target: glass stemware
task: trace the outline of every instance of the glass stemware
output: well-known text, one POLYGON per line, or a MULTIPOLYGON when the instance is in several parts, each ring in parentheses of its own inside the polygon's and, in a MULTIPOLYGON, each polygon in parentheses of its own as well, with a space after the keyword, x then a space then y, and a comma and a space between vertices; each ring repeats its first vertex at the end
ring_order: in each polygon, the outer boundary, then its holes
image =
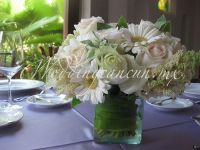
POLYGON ((17 35, 13 36, 12 33, 6 32, 0 32, 0 73, 8 78, 8 99, 5 100, 5 103, 0 107, 9 110, 10 110, 15 106, 15 109, 17 105, 14 105, 13 104, 12 89, 11 80, 13 76, 17 74, 17 73, 22 67, 24 59, 23 46, 23 44, 22 39, 20 35, 16 36, 17 35))

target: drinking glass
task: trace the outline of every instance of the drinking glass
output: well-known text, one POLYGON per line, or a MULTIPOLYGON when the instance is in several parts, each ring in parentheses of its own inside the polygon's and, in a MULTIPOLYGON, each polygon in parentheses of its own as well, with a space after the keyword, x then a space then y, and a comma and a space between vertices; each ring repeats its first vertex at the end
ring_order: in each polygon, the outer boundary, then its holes
POLYGON ((8 80, 8 97, 5 101, 4 105, 1 105, 1 108, 7 109, 11 110, 10 109, 14 108, 13 106, 16 108, 17 105, 13 105, 12 90, 11 81, 12 77, 22 68, 24 60, 23 45, 22 39, 20 35, 15 35, 15 33, 9 32, 2 32, 1 30, 0 35, 0 74, 4 75, 8 80))

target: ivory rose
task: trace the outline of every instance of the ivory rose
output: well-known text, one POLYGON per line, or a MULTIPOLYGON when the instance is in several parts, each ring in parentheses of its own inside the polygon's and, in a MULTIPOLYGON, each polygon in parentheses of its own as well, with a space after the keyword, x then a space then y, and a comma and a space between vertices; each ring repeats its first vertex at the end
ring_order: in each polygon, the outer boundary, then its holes
POLYGON ((86 34, 92 31, 96 31, 97 29, 97 23, 99 22, 103 23, 105 21, 100 17, 90 17, 92 18, 82 19, 81 20, 77 25, 75 25, 76 32, 77 30, 79 33, 80 34, 86 34))
POLYGON ((164 63, 168 60, 179 50, 183 49, 183 47, 180 43, 180 40, 177 38, 165 36, 162 35, 162 37, 158 37, 158 40, 156 40, 152 42, 146 47, 144 52, 139 53, 136 58, 138 64, 146 66, 150 68, 153 68, 158 66, 159 65, 164 63))

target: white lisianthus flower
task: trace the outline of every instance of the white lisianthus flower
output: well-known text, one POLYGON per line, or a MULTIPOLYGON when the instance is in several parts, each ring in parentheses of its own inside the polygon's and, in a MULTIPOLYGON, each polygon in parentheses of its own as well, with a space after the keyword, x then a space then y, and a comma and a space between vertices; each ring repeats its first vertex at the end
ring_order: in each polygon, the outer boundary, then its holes
POLYGON ((122 77, 123 76, 128 72, 127 63, 125 57, 117 52, 116 48, 114 48, 110 46, 104 46, 97 50, 96 49, 96 54, 99 64, 101 68, 101 70, 104 70, 105 74, 104 74, 108 80, 109 80, 111 84, 119 84, 125 81, 127 79, 122 77))
POLYGON ((93 104, 103 103, 105 99, 104 96, 104 94, 108 94, 108 91, 111 87, 111 85, 107 84, 110 82, 106 80, 101 76, 103 74, 99 73, 98 72, 98 67, 96 61, 97 60, 93 60, 90 65, 89 68, 86 69, 84 73, 82 72, 84 71, 79 72, 75 72, 72 77, 71 82, 80 84, 80 86, 79 86, 74 90, 76 97, 82 101, 87 101, 91 100, 93 104))
POLYGON ((59 59, 63 58, 66 59, 71 70, 76 70, 77 68, 82 66, 85 65, 85 64, 87 60, 87 50, 85 46, 85 45, 78 41, 74 39, 72 39, 71 41, 70 39, 69 45, 65 46, 61 46, 58 51, 56 55, 55 54, 55 58, 59 58, 59 59))
POLYGON ((154 41, 150 41, 152 42, 145 48, 145 51, 139 54, 138 54, 136 58, 138 63, 141 65, 148 66, 146 67, 152 68, 156 67, 161 64, 162 64, 169 60, 178 50, 184 50, 184 46, 181 45, 180 40, 180 39, 171 36, 167 36, 163 34, 164 35, 159 36, 158 38, 154 38, 154 41))
POLYGON ((89 33, 83 34, 78 35, 76 39, 81 42, 82 41, 91 40, 92 41, 96 39, 95 35, 94 35, 95 33, 98 37, 98 33, 94 32, 96 33, 90 32, 89 33))
POLYGON ((134 94, 132 93, 137 92, 141 90, 142 90, 142 89, 147 81, 148 81, 148 76, 146 76, 145 71, 145 67, 141 66, 139 66, 135 60, 134 56, 128 55, 125 56, 125 57, 127 61, 128 66, 128 70, 129 70, 126 75, 126 76, 128 79, 124 82, 120 84, 119 85, 121 91, 127 94, 134 94))
POLYGON ((100 17, 90 17, 92 18, 85 19, 81 19, 81 21, 76 25, 75 26, 76 31, 80 32, 78 33, 81 34, 86 34, 90 32, 98 30, 97 29, 97 24, 98 22, 103 23, 104 23, 104 20, 100 17))
MULTIPOLYGON (((143 46, 148 45, 146 44, 150 43, 150 40, 155 37, 161 34, 159 30, 156 28, 154 24, 148 21, 145 21, 141 20, 140 24, 134 25, 136 24, 130 24, 129 23, 128 28, 132 35, 132 48, 133 46, 132 51, 134 53, 141 53, 139 52, 143 51, 143 46)), ((128 42, 127 45, 129 44, 128 42)))
POLYGON ((125 41, 129 41, 130 43, 131 39, 131 34, 129 30, 124 28, 120 29, 116 28, 109 28, 111 29, 107 29, 98 31, 99 35, 102 39, 104 38, 111 42, 116 42, 114 43, 120 44, 125 41))

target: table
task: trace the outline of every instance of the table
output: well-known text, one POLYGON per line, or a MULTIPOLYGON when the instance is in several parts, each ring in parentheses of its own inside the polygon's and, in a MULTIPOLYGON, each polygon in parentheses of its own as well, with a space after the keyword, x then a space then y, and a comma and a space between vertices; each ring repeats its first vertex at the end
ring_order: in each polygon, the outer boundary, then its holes
MULTIPOLYGON (((0 150, 75 150, 162 150, 192 150, 193 145, 200 145, 200 128, 190 117, 191 115, 200 114, 200 106, 195 106, 191 109, 180 112, 172 113, 159 111, 146 104, 145 107, 143 125, 143 139, 141 145, 98 144, 94 143, 92 134, 93 126, 93 121, 95 106, 88 102, 80 104, 76 108, 72 108, 68 105, 55 108, 42 108, 27 104, 26 102, 20 102, 19 104, 23 106, 24 117, 20 122, 6 127, 0 128, 0 150)), ((0 99, 2 99, 1 95, 0 99)))

